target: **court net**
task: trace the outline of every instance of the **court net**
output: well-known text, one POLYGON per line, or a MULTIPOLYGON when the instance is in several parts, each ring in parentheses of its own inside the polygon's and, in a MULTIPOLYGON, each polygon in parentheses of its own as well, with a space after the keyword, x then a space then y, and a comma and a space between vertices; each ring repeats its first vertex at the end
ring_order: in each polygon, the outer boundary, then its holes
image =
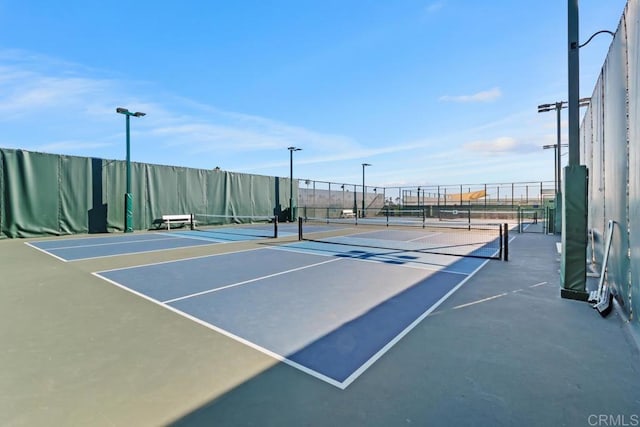
POLYGON ((403 216, 399 217, 346 218, 335 219, 321 218, 299 218, 299 240, 366 248, 427 253, 465 257, 508 260, 508 224, 459 222, 427 222, 425 218, 403 216))
POLYGON ((191 215, 191 229, 206 232, 214 232, 217 234, 229 234, 265 238, 278 238, 278 226, 277 217, 273 216, 239 215, 226 215, 204 214, 195 213, 191 215))

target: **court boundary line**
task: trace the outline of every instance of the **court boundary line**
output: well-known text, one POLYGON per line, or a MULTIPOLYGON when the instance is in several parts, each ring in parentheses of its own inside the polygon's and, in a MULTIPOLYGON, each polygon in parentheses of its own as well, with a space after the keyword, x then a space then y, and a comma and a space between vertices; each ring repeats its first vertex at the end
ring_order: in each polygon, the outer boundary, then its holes
POLYGON ((36 246, 35 246, 29 242, 25 242, 26 245, 49 256, 53 257, 58 260, 63 262, 68 263, 69 261, 45 250, 36 246))
MULTIPOLYGON (((302 372, 338 388, 344 390, 356 380, 410 332, 473 277, 492 260, 486 259, 468 275, 394 337, 341 382, 322 374, 252 342, 194 316, 188 314, 178 309, 125 286, 100 274, 106 272, 130 269, 144 266, 133 266, 90 273, 94 276, 155 304, 165 308, 198 324, 221 334, 288 365, 302 372)), ((152 265, 188 260, 228 254, 236 252, 230 252, 162 262, 147 264, 152 265)), ((269 249, 284 250, 277 247, 245 249, 237 252, 242 252, 260 249, 269 249)), ((540 283, 533 286, 540 286, 546 283, 540 283)), ((359 261, 376 262, 364 260, 353 259, 359 261)), ((514 235, 510 240, 516 239, 514 235)), ((344 258, 336 258, 339 260, 344 258)))
POLYGON ((223 244, 226 242, 213 242, 215 243, 201 245, 189 246, 178 247, 172 248, 156 249, 145 251, 131 252, 100 256, 84 258, 70 260, 67 262, 73 262, 91 260, 105 258, 109 258, 127 255, 133 255, 151 253, 164 251, 168 251, 182 249, 197 247, 202 247, 214 245, 219 244, 223 244))
POLYGON ((258 351, 280 362, 284 363, 309 375, 323 381, 340 389, 343 390, 348 386, 340 382, 289 359, 279 354, 265 348, 223 329, 171 306, 125 286, 115 281, 105 277, 94 271, 92 275, 107 282, 146 300, 171 311, 196 323, 243 344, 250 348, 258 351))
MULTIPOLYGON (((166 232, 159 232, 152 235, 161 235, 170 236, 176 240, 183 239, 187 241, 190 240, 207 241, 212 243, 185 246, 172 248, 155 249, 132 252, 126 252, 115 254, 88 257, 73 259, 66 259, 51 252, 49 250, 71 249, 87 247, 98 247, 112 245, 147 242, 152 242, 170 240, 169 238, 149 239, 110 243, 91 245, 67 246, 46 249, 35 246, 34 243, 43 242, 50 242, 55 240, 42 240, 23 242, 27 245, 39 251, 66 263, 104 258, 116 257, 116 256, 141 254, 182 249, 193 247, 201 247, 220 244, 240 243, 249 242, 253 242, 257 240, 265 240, 260 238, 256 239, 242 240, 235 241, 209 238, 188 237, 181 235, 171 236, 171 234, 166 232)), ((95 238, 91 236, 89 237, 77 238, 76 240, 95 238)), ((105 238, 117 238, 120 236, 105 236, 105 238)))
POLYGON ((328 260, 295 268, 274 273, 243 281, 234 283, 220 287, 207 290, 163 301, 160 301, 164 304, 168 304, 179 301, 185 300, 191 298, 240 286, 262 280, 306 269, 342 260, 339 257, 334 259, 328 260))
MULTIPOLYGON (((123 245, 135 243, 160 241, 171 240, 168 238, 157 238, 155 239, 150 239, 136 240, 120 242, 113 242, 97 244, 91 244, 72 246, 65 246, 50 248, 44 250, 53 250, 70 249, 81 248, 96 247, 116 245, 123 245)), ((49 242, 47 241, 41 241, 44 242, 49 242)), ((173 237, 174 239, 177 237, 173 237)))
MULTIPOLYGON (((228 241, 215 242, 210 239, 211 243, 207 244, 202 244, 185 246, 169 248, 155 249, 142 251, 132 252, 126 252, 122 253, 82 258, 73 259, 67 260, 45 250, 34 246, 29 243, 31 242, 26 242, 24 243, 51 256, 64 262, 74 262, 114 257, 126 255, 133 255, 142 254, 165 251, 209 246, 221 244, 236 243, 243 243, 242 241, 226 242, 228 241)), ((158 240, 166 240, 164 239, 155 239, 158 240)), ((185 238, 186 241, 190 239, 185 238)), ((148 241, 154 241, 153 239, 148 241)), ((136 242, 140 243, 141 241, 136 242)))
POLYGON ((437 315, 455 310, 469 307, 477 304, 491 301, 496 299, 514 294, 521 293, 527 289, 531 289, 550 284, 546 281, 538 283, 521 288, 516 289, 497 294, 477 300, 455 306, 449 309, 433 313, 433 315, 437 315))
POLYGON ((346 388, 368 369, 420 323, 432 312, 468 281, 490 261, 487 259, 470 274, 442 297, 428 308, 424 313, 417 318, 372 356, 348 377, 343 382, 346 388))
POLYGON ((132 266, 115 268, 111 269, 104 270, 100 270, 92 273, 104 273, 108 272, 124 270, 157 265, 186 261, 204 258, 210 257, 214 257, 222 255, 233 254, 264 249, 269 249, 267 248, 257 247, 259 248, 255 248, 243 249, 235 251, 228 252, 224 252, 213 254, 201 255, 178 259, 153 262, 149 263, 132 266))
POLYGON ((162 232, 158 233, 158 234, 165 235, 170 235, 174 234, 179 238, 183 238, 189 240, 189 239, 194 240, 212 241, 222 243, 226 243, 229 241, 227 240, 220 239, 201 237, 193 237, 178 233, 185 233, 189 231, 178 231, 174 233, 162 232))

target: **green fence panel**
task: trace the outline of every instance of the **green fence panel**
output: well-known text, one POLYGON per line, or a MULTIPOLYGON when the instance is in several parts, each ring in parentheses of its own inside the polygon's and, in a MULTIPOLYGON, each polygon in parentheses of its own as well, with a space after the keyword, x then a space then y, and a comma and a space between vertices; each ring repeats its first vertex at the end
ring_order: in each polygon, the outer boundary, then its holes
POLYGON ((631 303, 629 320, 640 343, 640 3, 636 1, 628 2, 625 17, 627 28, 628 64, 628 78, 629 90, 628 94, 629 160, 629 211, 630 277, 632 286, 629 290, 631 303))
POLYGON ((145 230, 150 228, 153 221, 152 216, 149 210, 147 182, 145 178, 146 170, 149 166, 148 164, 140 163, 131 163, 132 170, 131 173, 132 177, 131 188, 132 188, 134 212, 133 211, 134 229, 137 230, 145 230))
POLYGON ((104 162, 102 170, 103 188, 103 202, 107 215, 106 227, 108 232, 119 231, 123 231, 125 218, 124 211, 124 196, 126 189, 126 176, 125 163, 120 161, 108 160, 104 162))
POLYGON ((9 237, 29 237, 46 234, 59 235, 59 165, 58 156, 19 150, 3 150, 4 161, 3 176, 5 203, 5 225, 4 234, 9 237))
POLYGON ((255 215, 265 215, 272 216, 277 215, 276 204, 276 197, 275 179, 271 177, 261 176, 255 176, 251 176, 251 188, 253 211, 255 215))
POLYGON ((626 38, 625 25, 620 25, 617 31, 617 35, 610 47, 603 69, 604 80, 603 91, 605 95, 603 105, 604 141, 605 149, 604 170, 606 187, 605 200, 605 219, 616 221, 607 272, 607 282, 614 287, 618 298, 622 301, 625 310, 629 311, 629 271, 628 252, 629 248, 628 235, 627 200, 628 163, 627 144, 627 69, 626 38))
POLYGON ((202 212, 206 207, 207 180, 206 176, 209 171, 189 168, 181 168, 178 172, 178 213, 183 214, 188 214, 202 212))
POLYGON ((248 175, 228 172, 227 196, 226 205, 228 215, 237 216, 244 216, 253 215, 253 212, 251 202, 251 182, 248 175))
POLYGON ((604 210, 607 185, 605 181, 604 164, 605 153, 603 123, 601 118, 603 114, 603 79, 601 75, 597 82, 595 89, 591 98, 590 109, 592 117, 592 163, 587 165, 589 169, 589 185, 591 186, 589 208, 589 229, 593 232, 594 246, 594 250, 596 259, 601 262, 604 256, 605 235, 607 230, 604 210))
MULTIPOLYGON (((93 192, 92 167, 92 161, 88 158, 65 156, 59 156, 60 168, 60 183, 59 187, 60 205, 60 213, 59 232, 63 234, 86 233, 89 231, 89 219, 92 212, 92 196, 93 192)), ((102 183, 97 183, 101 188, 102 183)))
POLYGON ((226 215, 226 200, 227 172, 221 171, 212 171, 206 175, 206 208, 204 212, 198 212, 211 215, 226 215))
POLYGON ((89 196, 91 203, 88 212, 88 233, 105 233, 108 231, 107 226, 108 206, 105 201, 104 182, 104 168, 107 162, 102 159, 96 158, 90 159, 90 177, 89 196))
POLYGON ((147 165, 145 170, 147 193, 146 203, 148 216, 149 225, 158 223, 161 219, 162 215, 188 213, 190 212, 180 212, 180 205, 178 199, 178 194, 179 188, 178 181, 179 177, 178 172, 181 168, 167 166, 153 165, 147 165))
POLYGON ((6 199, 4 182, 5 166, 4 150, 0 150, 0 239, 6 238, 7 236, 5 229, 6 222, 5 218, 6 214, 5 212, 6 208, 5 197, 6 199))

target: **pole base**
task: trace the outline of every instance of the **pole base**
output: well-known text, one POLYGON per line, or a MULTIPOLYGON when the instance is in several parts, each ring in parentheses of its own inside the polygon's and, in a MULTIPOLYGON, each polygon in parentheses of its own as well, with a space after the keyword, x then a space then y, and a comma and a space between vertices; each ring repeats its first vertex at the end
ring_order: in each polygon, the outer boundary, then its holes
POLYGON ((561 289, 561 298, 565 299, 569 299, 587 302, 589 299, 589 292, 580 291, 576 291, 562 288, 564 289, 561 289))
POLYGON ((133 232, 133 195, 130 193, 125 193, 124 204, 125 224, 124 231, 125 233, 129 232, 133 232))

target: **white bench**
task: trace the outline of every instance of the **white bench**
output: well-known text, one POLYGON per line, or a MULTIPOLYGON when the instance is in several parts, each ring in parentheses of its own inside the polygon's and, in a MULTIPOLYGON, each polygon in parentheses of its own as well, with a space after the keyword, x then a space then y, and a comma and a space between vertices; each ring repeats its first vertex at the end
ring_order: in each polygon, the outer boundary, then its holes
POLYGON ((351 209, 342 209, 340 217, 343 218, 355 218, 355 214, 353 210, 351 209))
POLYGON ((189 224, 193 221, 190 214, 176 214, 172 215, 162 215, 162 219, 163 223, 167 225, 167 230, 171 230, 170 229, 171 224, 189 224))

